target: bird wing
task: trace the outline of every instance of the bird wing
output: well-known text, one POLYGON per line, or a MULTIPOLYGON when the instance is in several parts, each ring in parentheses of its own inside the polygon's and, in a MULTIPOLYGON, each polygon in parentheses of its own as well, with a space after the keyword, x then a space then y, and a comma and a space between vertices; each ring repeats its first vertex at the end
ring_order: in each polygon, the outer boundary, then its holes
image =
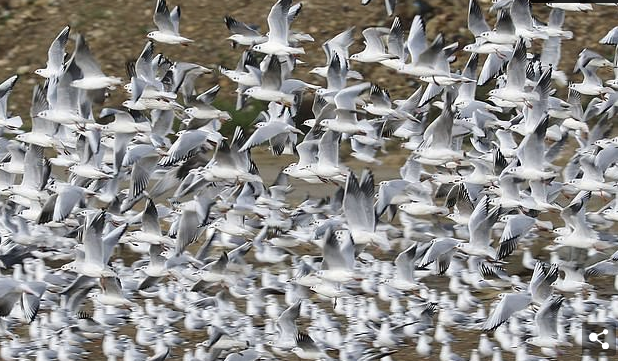
POLYGON ((545 337, 558 338, 557 325, 557 315, 564 300, 564 296, 556 295, 546 300, 537 312, 534 319, 537 329, 539 335, 545 337))
POLYGON ((396 55, 400 60, 405 61, 406 55, 404 44, 404 32, 402 23, 399 17, 396 17, 394 20, 389 33, 387 41, 388 51, 391 55, 396 55))
POLYGON ((320 139, 318 146, 318 150, 317 155, 318 159, 318 163, 323 165, 338 166, 339 162, 339 150, 340 134, 334 131, 328 130, 323 135, 320 139))
POLYGON ((199 228, 200 220, 197 211, 193 208, 185 208, 182 212, 180 219, 179 227, 176 242, 176 254, 180 256, 187 246, 196 241, 201 233, 201 229, 199 228))
POLYGON ((370 99, 372 103, 376 106, 386 108, 391 108, 391 102, 390 97, 387 90, 376 85, 372 85, 370 91, 370 99))
POLYGON ((532 16, 530 10, 531 6, 530 5, 529 0, 513 0, 510 9, 510 14, 514 23, 516 27, 528 30, 532 30, 533 26, 532 16))
POLYGON ((472 33, 475 37, 479 37, 481 33, 488 32, 491 30, 487 23, 485 19, 481 8, 476 0, 470 0, 469 4, 468 13, 468 28, 472 33))
POLYGON ((302 300, 298 300, 283 311, 280 315, 276 322, 277 327, 278 327, 281 334, 280 337, 293 337, 299 332, 296 325, 296 321, 300 316, 300 308, 302 300))
POLYGON ((170 13, 165 0, 157 0, 155 11, 153 15, 153 21, 159 30, 163 32, 175 33, 174 25, 172 22, 170 13))
POLYGON ((565 10, 563 9, 558 8, 554 7, 550 12, 549 16, 548 25, 549 28, 557 29, 561 29, 563 25, 565 17, 565 10))
POLYGON ((418 244, 414 243, 403 251, 396 257, 394 262, 396 267, 396 274, 399 279, 410 281, 414 281, 414 262, 416 258, 417 245, 418 244))
POLYGON ((512 57, 507 66, 507 82, 508 86, 513 87, 517 89, 523 89, 525 84, 526 74, 526 49, 524 40, 521 37, 516 44, 514 52, 512 57))
POLYGON ((161 230, 159 221, 158 212, 155 204, 152 199, 148 198, 146 202, 146 206, 142 214, 142 223, 141 227, 143 232, 155 235, 161 235, 161 230))
POLYGON ((74 59, 75 63, 81 70, 85 78, 86 77, 91 77, 104 76, 99 64, 94 58, 82 34, 78 34, 76 39, 74 55, 74 59))
POLYGON ((348 48, 353 44, 354 40, 354 33, 355 27, 350 27, 341 33, 337 35, 323 44, 323 50, 325 51, 327 59, 328 64, 332 53, 336 53, 340 58, 345 59, 349 58, 348 48))
POLYGON ((504 65, 508 60, 512 53, 510 52, 503 52, 501 56, 496 53, 492 53, 488 55, 484 63, 479 76, 477 83, 477 85, 482 86, 495 77, 500 72, 504 65))
POLYGON ((287 18, 291 5, 292 0, 279 0, 270 10, 267 20, 269 28, 269 40, 287 46, 288 42, 288 36, 289 26, 287 18))
POLYGON ((561 37, 550 37, 544 41, 541 53, 540 62, 545 66, 552 66, 552 68, 556 69, 560 61, 561 55, 561 37))
POLYGON ((287 124, 282 122, 276 121, 270 121, 262 126, 257 128, 247 140, 244 144, 240 149, 240 151, 245 151, 258 145, 280 134, 287 132, 287 124))
POLYGON ((205 105, 210 105, 214 100, 218 93, 220 89, 220 85, 217 84, 211 88, 197 96, 196 100, 204 104, 205 105))
POLYGON ((351 86, 350 86, 340 90, 335 96, 334 99, 337 109, 352 110, 356 110, 356 99, 362 92, 371 87, 371 82, 365 82, 351 86))
POLYGON ((351 230, 371 232, 375 232, 376 218, 373 202, 374 196, 374 180, 371 171, 364 171, 359 182, 353 172, 349 173, 346 184, 343 202, 343 208, 347 223, 351 230))
POLYGON ((175 6, 172 10, 170 14, 170 21, 172 25, 173 29, 173 33, 177 35, 179 34, 179 27, 181 15, 181 11, 180 6, 175 6))
POLYGON ((346 269, 346 260, 342 252, 340 244, 335 233, 330 228, 324 235, 325 239, 324 246, 322 250, 323 258, 323 267, 325 269, 333 270, 334 269, 346 269))
POLYGON ((122 286, 119 277, 100 277, 100 284, 102 289, 105 294, 110 295, 116 296, 123 297, 122 286))
POLYGON ((0 118, 4 118, 4 117, 8 118, 9 114, 8 109, 8 95, 10 94, 18 79, 18 75, 13 75, 6 80, 0 84, 0 118))
POLYGON ((104 264, 107 264, 113 252, 114 248, 118 243, 120 239, 126 231, 128 227, 127 223, 122 225, 107 233, 103 238, 103 260, 104 264))
POLYGON ((436 36, 436 37, 432 43, 423 51, 419 54, 415 64, 420 65, 431 67, 438 67, 438 65, 443 64, 446 59, 444 56, 444 39, 441 33, 436 36))
POLYGON ((486 331, 494 330, 509 319, 513 313, 520 311, 527 307, 531 301, 530 295, 525 293, 512 293, 504 295, 487 319, 483 325, 482 329, 486 331))
POLYGON ((500 247, 498 253, 498 258, 501 259, 511 254, 516 248, 519 240, 530 231, 536 222, 534 218, 521 214, 508 219, 500 239, 500 247))
POLYGON ((225 16, 224 20, 228 30, 235 34, 238 34, 250 37, 259 37, 261 36, 260 32, 244 23, 244 22, 239 21, 234 18, 230 16, 225 16))
POLYGON ((105 223, 105 211, 98 211, 88 217, 82 234, 82 241, 84 245, 84 252, 85 256, 84 261, 87 264, 92 264, 102 268, 106 265, 103 262, 103 245, 102 234, 105 223))
POLYGON ((54 40, 51 45, 48 51, 48 57, 47 64, 48 68, 56 70, 61 70, 64 64, 65 50, 69 38, 70 26, 65 26, 60 32, 54 40))
POLYGON ((261 88, 265 89, 274 90, 278 90, 281 88, 282 80, 281 64, 277 56, 271 56, 270 60, 268 63, 267 69, 262 73, 261 82, 261 88))
POLYGON ((544 117, 538 124, 533 133, 527 135, 522 142, 517 152, 517 155, 523 166, 537 169, 544 169, 544 162, 545 148, 544 139, 549 121, 549 117, 546 113, 544 117))
POLYGON ((447 93, 445 104, 439 117, 437 118, 428 126, 423 134, 423 141, 427 143, 427 146, 438 148, 443 148, 450 149, 452 146, 452 134, 454 118, 454 113, 451 106, 452 102, 451 96, 447 93))
POLYGON ((427 47, 427 43, 425 31, 425 24, 420 15, 416 15, 413 20, 410 29, 408 37, 406 44, 408 51, 410 54, 412 63, 416 63, 418 60, 421 53, 424 52, 427 47))
POLYGON ((613 28, 600 40, 599 39, 599 43, 604 44, 610 45, 614 45, 618 44, 618 26, 617 26, 613 28))
POLYGON ((84 192, 83 188, 76 186, 72 186, 68 185, 62 187, 56 200, 54 208, 53 217, 53 222, 59 222, 67 218, 73 209, 82 198, 83 200, 84 192))
POLYGON ((129 199, 135 199, 141 195, 147 187, 151 176, 159 160, 159 155, 155 153, 141 158, 133 164, 130 181, 129 199))
POLYGON ((381 37, 389 33, 389 28, 384 28, 372 27, 364 30, 362 34, 365 40, 366 50, 372 52, 381 54, 385 52, 384 44, 381 37))

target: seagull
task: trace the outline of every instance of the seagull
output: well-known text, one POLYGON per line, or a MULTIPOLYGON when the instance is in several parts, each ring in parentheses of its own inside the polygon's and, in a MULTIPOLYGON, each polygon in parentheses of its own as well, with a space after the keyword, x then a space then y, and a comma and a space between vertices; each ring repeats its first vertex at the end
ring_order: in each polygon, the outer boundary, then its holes
POLYGON ((261 74, 260 85, 249 88, 242 93, 245 95, 260 100, 278 102, 287 106, 290 107, 295 103, 296 98, 295 94, 285 92, 282 88, 283 83, 282 78, 282 71, 281 64, 277 56, 270 56, 266 70, 261 74))
POLYGON ((470 237, 470 243, 459 243, 458 247, 464 252, 472 255, 485 256, 495 259, 497 258, 496 250, 491 245, 492 241, 491 236, 491 228, 496 222, 500 216, 501 208, 500 206, 489 209, 489 198, 485 195, 477 204, 470 217, 468 225, 470 237))
POLYGON ((292 349, 292 352, 302 359, 308 359, 313 360, 326 359, 327 357, 326 353, 321 349, 309 335, 303 333, 299 333, 296 338, 296 342, 297 346, 292 349))
POLYGON ((546 39, 547 35, 536 27, 531 13, 529 0, 513 0, 510 7, 510 14, 516 29, 516 35, 525 39, 546 39))
POLYGON ((105 305, 121 306, 130 306, 135 304, 126 298, 123 294, 122 290, 122 286, 119 279, 114 277, 101 277, 100 281, 102 293, 95 294, 93 298, 98 302, 105 305))
POLYGON ((65 48, 69 40, 70 26, 65 26, 59 33, 50 46, 48 52, 48 60, 45 68, 34 70, 35 74, 39 75, 45 78, 59 77, 65 70, 64 66, 65 54, 65 48))
POLYGON ((75 63, 82 73, 83 77, 72 81, 70 85, 74 87, 86 90, 93 90, 102 89, 115 86, 121 84, 121 78, 107 76, 102 72, 100 66, 92 55, 83 35, 79 34, 77 36, 74 54, 74 59, 75 63))
POLYGON ((362 52, 351 55, 349 59, 365 63, 378 62, 389 59, 394 59, 398 55, 390 54, 386 51, 382 38, 385 35, 389 33, 389 29, 385 28, 366 28, 362 33, 365 40, 365 48, 362 52))
POLYGON ((227 111, 222 111, 213 106, 212 103, 220 90, 220 86, 217 85, 213 87, 195 97, 192 107, 186 108, 185 107, 184 112, 193 118, 209 120, 213 119, 226 120, 232 119, 230 115, 227 111))
POLYGON ((340 163, 339 154, 339 145, 341 134, 331 130, 327 130, 321 137, 317 146, 317 157, 316 161, 309 164, 302 168, 309 171, 323 182, 333 181, 337 182, 337 181, 341 182, 345 181, 348 170, 346 166, 340 163))
POLYGON ((82 234, 83 247, 83 251, 77 250, 83 254, 83 259, 75 261, 72 265, 68 266, 68 269, 72 269, 76 272, 85 276, 96 278, 105 277, 115 277, 116 273, 105 261, 106 252, 103 240, 103 230, 106 213, 102 211, 95 211, 88 214, 85 221, 85 230, 82 234))
POLYGON ((376 85, 372 85, 370 92, 370 98, 372 103, 363 106, 363 109, 369 113, 374 115, 386 117, 386 116, 403 117, 405 116, 401 114, 396 109, 392 109, 392 105, 391 103, 390 96, 386 90, 381 88, 376 85))
POLYGON ((268 41, 268 37, 261 34, 257 29, 237 20, 227 14, 224 19, 227 28, 233 34, 227 39, 231 40, 234 45, 238 44, 248 46, 252 46, 256 44, 260 44, 268 41))
POLYGON ((450 266, 453 256, 456 252, 456 248, 461 242, 461 240, 448 237, 438 238, 432 240, 430 246, 419 263, 419 267, 424 268, 433 263, 435 266, 435 273, 439 275, 444 274, 450 266))
MULTIPOLYGON (((354 35, 355 27, 350 27, 332 38, 323 43, 322 48, 326 56, 326 66, 313 68, 309 73, 318 75, 323 77, 327 77, 329 66, 332 62, 334 57, 338 58, 337 64, 339 64, 340 59, 349 59, 349 53, 348 48, 353 44, 354 40, 353 35, 354 35)), ((347 69, 346 78, 350 78, 362 80, 363 76, 359 72, 347 69)), ((340 66, 341 70, 350 66, 340 66)))
POLYGON ((557 329, 558 317, 558 313, 564 300, 564 296, 553 296, 545 301, 535 315, 534 320, 538 336, 533 337, 526 339, 526 343, 541 347, 554 348, 558 346, 572 346, 572 344, 568 342, 559 341, 559 335, 557 329))
MULTIPOLYGON (((424 34, 417 36, 421 39, 414 38, 408 40, 408 49, 412 55, 411 59, 411 63, 402 64, 398 70, 400 73, 421 77, 421 80, 428 82, 436 82, 433 77, 444 77, 448 78, 450 74, 447 58, 444 51, 444 39, 443 34, 438 34, 432 43, 425 48, 425 43, 424 34)), ((419 20, 419 28, 418 32, 424 32, 422 22, 419 20)), ((416 24, 413 21, 413 26, 416 24)))
POLYGON ((530 294, 526 292, 519 293, 502 293, 498 295, 499 301, 492 312, 484 323, 482 329, 486 331, 494 330, 507 321, 513 314, 526 308, 531 302, 532 298, 530 294))
POLYGON ((271 9, 267 18, 269 27, 268 38, 266 42, 251 46, 251 50, 271 55, 292 55, 305 54, 305 50, 301 47, 291 47, 288 42, 289 34, 289 24, 288 15, 290 11, 292 0, 279 0, 271 9))
POLYGON ((344 243, 340 244, 338 234, 332 231, 327 231, 324 237, 324 240, 322 269, 315 274, 322 279, 330 282, 345 283, 352 281, 356 278, 356 273, 354 269, 355 260, 354 249, 355 244, 352 238, 344 239, 344 243))
POLYGON ((23 119, 19 116, 12 116, 8 108, 8 98, 18 79, 18 75, 14 75, 4 81, 5 82, 0 83, 0 126, 4 127, 5 131, 10 132, 16 133, 20 133, 19 129, 23 124, 23 119))
POLYGON ((180 44, 186 46, 194 41, 190 39, 180 36, 179 29, 181 13, 179 6, 174 7, 170 13, 166 1, 167 0, 157 0, 153 16, 153 20, 158 29, 158 30, 147 33, 147 38, 151 39, 158 42, 169 44, 180 44))
MULTIPOLYGON (((281 139, 285 141, 288 137, 281 138, 280 135, 288 135, 292 133, 303 135, 304 133, 289 123, 291 117, 289 117, 289 110, 285 107, 282 112, 284 118, 278 117, 269 119, 268 121, 255 124, 256 130, 247 140, 245 144, 241 147, 239 151, 245 151, 262 143, 270 139, 274 149, 281 149, 285 147, 285 144, 277 143, 273 144, 272 142, 276 137, 278 143, 281 139)), ((275 103, 271 103, 275 108, 279 108, 275 103)))
POLYGON ((370 171, 364 170, 359 180, 352 171, 348 174, 343 201, 343 209, 347 222, 351 236, 355 244, 362 245, 374 243, 386 249, 390 248, 388 241, 383 235, 376 233, 376 214, 373 206, 374 194, 374 176, 370 171))
POLYGON ((508 168, 507 172, 520 178, 536 181, 546 180, 555 176, 554 171, 545 171, 545 163, 544 158, 537 155, 541 154, 545 154, 544 140, 549 120, 546 114, 543 119, 537 125, 533 133, 528 134, 520 144, 517 154, 520 165, 508 168))
POLYGON ((537 224, 535 219, 524 214, 518 214, 511 216, 503 216, 501 220, 506 217, 506 223, 500 239, 500 244, 498 252, 498 259, 502 259, 513 253, 521 239, 525 237, 532 228, 537 224))
POLYGON ((414 276, 415 270, 414 265, 420 256, 417 253, 418 244, 415 243, 400 253, 395 259, 396 273, 394 278, 384 280, 384 282, 390 286, 402 291, 418 290, 420 286, 414 276))
POLYGON ((243 349, 248 347, 248 341, 239 340, 233 337, 222 329, 216 326, 212 326, 209 340, 202 342, 202 345, 209 349, 227 350, 239 348, 243 349))
POLYGON ((5 317, 9 316, 16 303, 20 302, 21 307, 24 317, 28 323, 32 323, 39 312, 41 298, 45 292, 47 286, 45 282, 21 282, 8 277, 0 277, 0 293, 1 297, 0 316, 5 317))
POLYGON ((523 38, 520 38, 515 45, 515 49, 512 57, 507 66, 507 78, 506 85, 501 88, 490 90, 488 95, 507 101, 516 103, 521 102, 525 103, 527 107, 531 107, 531 102, 540 100, 537 93, 524 91, 526 60, 526 48, 523 38))
POLYGON ((589 95, 610 94, 614 92, 613 89, 603 86, 603 83, 596 73, 600 67, 613 67, 612 63, 597 53, 588 49, 584 49, 580 53, 574 69, 575 72, 581 72, 584 78, 582 83, 573 83, 569 84, 569 89, 572 89, 582 94, 589 95))
POLYGON ((448 162, 462 160, 465 154, 461 151, 452 149, 452 137, 454 114, 451 105, 454 99, 450 93, 446 93, 445 98, 445 104, 439 117, 434 120, 427 128, 423 134, 423 141, 420 145, 414 152, 417 156, 415 160, 422 164, 433 165, 442 165, 448 162))
POLYGON ((617 264, 618 257, 618 253, 615 252, 612 256, 607 259, 598 262, 592 265, 587 267, 585 271, 586 276, 614 275, 618 274, 618 262, 617 264))

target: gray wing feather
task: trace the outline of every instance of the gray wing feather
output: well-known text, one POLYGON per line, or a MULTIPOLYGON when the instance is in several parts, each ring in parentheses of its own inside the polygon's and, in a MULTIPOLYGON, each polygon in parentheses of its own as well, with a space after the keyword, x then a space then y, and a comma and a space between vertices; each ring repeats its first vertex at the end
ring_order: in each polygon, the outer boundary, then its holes
POLYGON ((267 20, 269 28, 269 40, 274 41, 278 43, 288 45, 288 36, 289 26, 287 18, 291 5, 291 0, 279 0, 270 10, 267 20))
POLYGON ((483 325, 482 329, 487 331, 495 329, 508 320, 511 316, 514 313, 524 309, 530 304, 531 300, 530 295, 526 294, 506 294, 500 301, 483 325))
POLYGON ((479 37, 481 33, 490 31, 490 29, 486 22, 481 8, 476 0, 470 0, 468 11, 468 29, 472 32, 475 37, 479 37))
POLYGON ((75 45, 74 60, 76 64, 81 70, 84 76, 85 77, 104 76, 98 63, 92 55, 83 35, 78 34, 75 45))
POLYGON ((69 37, 70 27, 66 25, 60 32, 52 43, 48 51, 48 57, 47 66, 52 69, 57 70, 62 69, 64 62, 65 52, 65 48, 67 44, 69 37))
POLYGON ((155 8, 155 12, 153 15, 153 21, 157 27, 160 31, 174 33, 174 26, 171 20, 171 16, 165 0, 158 0, 155 8))

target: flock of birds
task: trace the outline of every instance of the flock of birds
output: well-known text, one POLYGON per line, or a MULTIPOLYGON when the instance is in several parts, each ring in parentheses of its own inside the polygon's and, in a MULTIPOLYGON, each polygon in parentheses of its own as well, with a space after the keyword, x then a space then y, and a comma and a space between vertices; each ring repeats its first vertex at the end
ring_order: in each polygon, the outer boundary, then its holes
MULTIPOLYGON (((212 70, 197 64, 171 60, 154 52, 154 42, 188 45, 193 41, 180 35, 180 7, 169 10, 165 0, 157 0, 154 16, 156 27, 137 59, 126 64, 130 83, 104 74, 82 35, 70 36, 70 27, 64 27, 49 47, 47 66, 34 72, 45 79, 33 88, 30 128, 8 110, 8 98, 19 77, 13 76, 0 84, 0 238, 0 357, 4 360, 79 360, 96 351, 108 360, 288 360, 293 359, 359 361, 436 357, 441 361, 502 359, 502 353, 514 353, 517 361, 552 359, 585 343, 585 323, 618 324, 618 297, 604 279, 618 274, 617 240, 612 231, 618 218, 618 139, 610 136, 618 104, 618 47, 613 62, 588 48, 581 51, 573 72, 584 76, 578 84, 559 69, 562 42, 574 36, 562 27, 566 13, 594 10, 590 4, 553 3, 547 24, 532 15, 529 0, 500 0, 489 10, 498 16, 493 28, 476 0, 469 0, 468 28, 476 41, 470 45, 448 44, 441 33, 428 42, 421 16, 414 17, 406 38, 404 23, 396 16, 390 28, 364 28, 365 49, 353 55, 354 26, 323 43, 327 63, 308 72, 327 81, 323 87, 293 78, 311 35, 290 29, 303 6, 280 0, 269 9, 267 34, 227 15, 230 42, 243 51, 236 68, 218 70, 237 85, 237 108, 242 109, 251 98, 267 105, 248 134, 239 126, 227 137, 218 132, 232 117, 212 104, 221 87, 196 92, 196 79, 212 70), (390 68, 420 84, 407 99, 391 100, 387 89, 367 81, 352 67, 359 62, 390 68), (408 155, 398 178, 376 182, 370 169, 355 173, 340 160, 341 143, 350 143, 351 156, 379 171, 388 150, 400 145, 408 155), (268 143, 273 157, 285 154, 298 155, 298 161, 282 169, 273 184, 264 184, 250 150, 268 143), (327 186, 333 196, 290 203, 291 178, 327 186), (121 109, 106 107, 93 114, 113 90, 129 94, 121 109), (481 336, 467 348, 468 355, 458 355, 452 348, 463 333, 481 336), (309 93, 313 93, 312 119, 300 119, 299 107, 309 93), (456 55, 470 55, 462 71, 450 70, 456 55), (601 68, 613 69, 617 77, 605 81, 597 74, 601 68), (484 100, 476 95, 477 88, 494 83, 484 100), (569 87, 567 100, 559 98, 554 85, 569 87), (606 205, 595 211, 587 210, 592 200, 606 205), (70 38, 74 39, 73 54, 64 54, 70 38), (536 43, 541 54, 529 54, 536 43)), ((618 45, 618 26, 599 41, 603 44, 618 45)), ((582 360, 594 359, 585 351, 582 360)))

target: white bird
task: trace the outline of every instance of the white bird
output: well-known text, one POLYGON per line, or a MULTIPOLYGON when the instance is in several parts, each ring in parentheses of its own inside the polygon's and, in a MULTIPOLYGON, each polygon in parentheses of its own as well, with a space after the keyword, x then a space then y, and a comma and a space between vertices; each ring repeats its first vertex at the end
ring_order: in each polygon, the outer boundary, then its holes
POLYGON ((291 47, 288 42, 289 36, 289 24, 288 15, 290 11, 292 0, 279 0, 271 9, 267 19, 269 28, 268 37, 268 41, 255 45, 251 47, 252 50, 271 55, 287 55, 304 54, 305 52, 302 47, 291 47))
POLYGON ((5 317, 9 316, 15 305, 19 301, 24 318, 29 323, 33 322, 39 310, 41 298, 46 289, 46 282, 21 282, 8 277, 2 277, 0 280, 0 316, 5 317))
POLYGON ((153 16, 153 20, 158 29, 158 30, 147 33, 147 37, 158 42, 170 44, 180 44, 186 46, 194 41, 180 35, 179 30, 181 11, 179 6, 174 7, 171 12, 169 10, 167 6, 166 0, 157 0, 153 16))
POLYGON ((389 33, 389 28, 379 28, 366 28, 362 33, 365 40, 365 48, 362 52, 350 55, 350 60, 369 63, 374 62, 380 62, 384 60, 397 58, 397 55, 389 54, 386 50, 382 38, 385 35, 389 33))
POLYGON ((541 347, 554 348, 558 346, 571 346, 571 343, 560 341, 557 329, 558 325, 558 316, 560 308, 565 298, 561 296, 554 296, 553 298, 548 298, 537 312, 534 319, 537 332, 537 336, 526 339, 526 343, 541 347))
POLYGON ((45 68, 34 70, 35 74, 39 75, 45 78, 59 77, 65 70, 64 66, 65 52, 65 48, 68 42, 70 30, 70 26, 65 26, 60 32, 49 47, 47 64, 45 68))
POLYGON ((83 35, 79 34, 78 33, 75 46, 74 57, 75 64, 78 66, 82 73, 82 78, 77 79, 72 81, 70 85, 74 87, 86 90, 94 90, 112 87, 121 84, 121 79, 117 77, 107 76, 102 72, 100 66, 91 53, 83 35))

